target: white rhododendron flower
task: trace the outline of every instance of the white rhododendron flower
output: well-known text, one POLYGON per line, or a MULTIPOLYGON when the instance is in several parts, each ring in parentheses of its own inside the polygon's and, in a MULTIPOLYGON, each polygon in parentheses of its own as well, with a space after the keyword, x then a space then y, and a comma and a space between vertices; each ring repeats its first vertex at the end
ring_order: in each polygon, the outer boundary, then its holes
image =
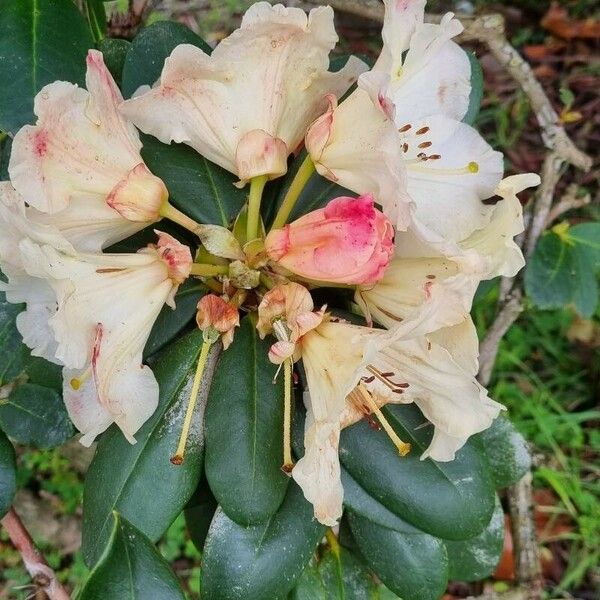
POLYGON ((467 54, 451 39, 464 29, 451 13, 444 16, 440 24, 423 23, 425 0, 387 0, 382 35, 385 44, 370 77, 383 83, 382 93, 394 107, 393 117, 399 133, 408 192, 415 203, 415 219, 434 235, 453 242, 463 239, 487 223, 491 210, 480 202, 492 196, 503 175, 502 154, 494 151, 472 127, 461 122, 469 107, 471 66, 467 54))
POLYGON ((342 95, 366 68, 354 56, 339 72, 328 72, 330 52, 338 40, 333 21, 333 10, 329 7, 317 7, 307 15, 303 10, 260 2, 253 5, 245 14, 240 28, 218 44, 210 56, 197 47, 185 44, 177 47, 166 61, 159 81, 153 89, 125 102, 122 110, 139 128, 166 143, 173 141, 186 143, 210 160, 237 175, 242 182, 259 175, 280 176, 287 171, 287 157, 301 144, 308 126, 327 106, 326 94, 342 95))
POLYGON ((48 244, 66 254, 75 255, 75 250, 56 228, 36 221, 31 218, 32 209, 26 207, 24 201, 9 182, 0 182, 0 262, 2 270, 7 279, 7 283, 0 283, 0 287, 5 293, 8 301, 14 303, 26 303, 26 308, 17 316, 16 326, 25 344, 31 348, 32 355, 42 357, 53 362, 61 363, 56 357, 56 344, 53 333, 48 324, 48 320, 56 311, 56 299, 53 289, 45 280, 30 276, 25 269, 19 246, 22 240, 28 238, 40 244, 48 244))
POLYGON ((406 229, 411 221, 410 208, 410 198, 406 192, 407 184, 401 140, 394 122, 393 108, 388 103, 381 90, 373 87, 373 81, 364 74, 359 79, 357 89, 338 105, 334 96, 329 96, 329 109, 312 124, 306 135, 306 148, 319 174, 358 194, 372 193, 377 203, 381 205, 384 212, 400 230, 406 229))
POLYGON ((56 357, 65 365, 63 394, 71 419, 83 435, 81 442, 87 446, 114 421, 119 426, 129 441, 134 442, 134 434, 153 413, 158 403, 158 385, 150 368, 142 364, 142 353, 154 322, 165 302, 174 308, 174 293, 190 272, 192 260, 189 249, 167 234, 159 232, 159 240, 157 246, 151 245, 135 254, 84 254, 69 256, 48 245, 39 245, 27 239, 20 244, 24 267, 31 276, 45 279, 55 291, 59 310, 49 319, 57 344, 56 357))
POLYGON ((422 306, 435 295, 437 304, 435 310, 428 307, 431 316, 428 320, 427 332, 458 323, 466 318, 471 309, 472 301, 479 282, 500 276, 513 277, 525 264, 522 252, 513 239, 524 230, 521 204, 516 194, 526 188, 540 184, 539 175, 525 174, 505 178, 495 191, 502 199, 492 206, 490 220, 484 227, 475 231, 465 239, 453 245, 445 241, 440 244, 446 255, 437 248, 422 241, 412 232, 397 232, 395 239, 395 254, 384 276, 377 284, 370 286, 361 286, 354 297, 367 318, 372 319, 387 327, 393 327, 422 306))
POLYGON ((425 0, 384 0, 385 12, 382 34, 384 45, 374 69, 390 75, 388 94, 402 116, 409 115, 415 120, 435 114, 445 115, 458 121, 463 119, 468 109, 471 90, 471 68, 468 55, 451 39, 463 31, 463 25, 449 13, 444 16, 439 24, 424 23, 425 0))
POLYGON ((25 125, 14 137, 8 171, 13 185, 31 207, 48 214, 46 219, 49 224, 60 225, 68 238, 82 250, 95 251, 129 236, 159 219, 159 210, 169 195, 161 179, 149 172, 140 155, 141 144, 137 130, 117 110, 124 99, 103 61, 102 53, 90 49, 87 59, 86 90, 67 82, 58 81, 46 86, 36 95, 34 109, 38 119, 36 125, 25 125))

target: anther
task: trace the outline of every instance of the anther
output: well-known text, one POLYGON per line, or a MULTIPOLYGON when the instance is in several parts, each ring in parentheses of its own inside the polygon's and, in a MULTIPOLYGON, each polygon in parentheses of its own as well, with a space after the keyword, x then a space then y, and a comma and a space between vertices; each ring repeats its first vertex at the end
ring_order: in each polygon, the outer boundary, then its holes
POLYGON ((431 129, 427 126, 425 126, 416 131, 416 135, 422 135, 428 132, 431 129))
POLYGON ((427 142, 423 142, 418 145, 419 148, 427 148, 431 146, 432 146, 432 142, 426 141, 427 142))
POLYGON ((412 125, 410 124, 405 124, 405 125, 401 127, 398 131, 401 133, 407 132, 407 131, 411 129, 412 125))
POLYGON ((403 144, 402 148, 404 153, 408 152, 409 147, 408 143, 403 143, 403 144))
POLYGON ((357 388, 373 412, 377 417, 382 426, 398 450, 401 456, 404 456, 410 452, 411 446, 410 444, 402 441, 391 426, 379 408, 373 397, 363 384, 359 383, 357 388))

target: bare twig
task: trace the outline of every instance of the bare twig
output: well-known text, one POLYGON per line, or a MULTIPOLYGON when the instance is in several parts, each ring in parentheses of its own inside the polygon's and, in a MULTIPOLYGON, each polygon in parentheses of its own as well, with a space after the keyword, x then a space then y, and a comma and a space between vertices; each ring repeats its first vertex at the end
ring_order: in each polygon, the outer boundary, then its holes
POLYGON ((591 195, 588 193, 582 196, 577 195, 579 189, 577 184, 570 184, 567 189, 564 195, 560 198, 559 202, 554 205, 550 211, 546 220, 546 229, 566 212, 584 207, 591 203, 591 195))
POLYGON ((512 532, 515 546, 515 569, 519 576, 519 581, 526 586, 529 593, 528 600, 540 600, 543 590, 538 546, 536 539, 535 522, 533 516, 532 485, 532 474, 528 471, 518 483, 508 489, 508 498, 512 532))
POLYGON ((0 522, 7 532, 12 543, 21 555, 23 562, 37 589, 43 591, 49 600, 69 600, 69 596, 57 579, 55 573, 49 566, 44 557, 36 548, 30 535, 15 510, 12 507, 0 522))
POLYGON ((523 310, 521 291, 518 288, 508 293, 507 300, 503 305, 496 318, 480 345, 480 368, 478 378, 482 385, 487 386, 489 383, 501 339, 516 320, 523 310))

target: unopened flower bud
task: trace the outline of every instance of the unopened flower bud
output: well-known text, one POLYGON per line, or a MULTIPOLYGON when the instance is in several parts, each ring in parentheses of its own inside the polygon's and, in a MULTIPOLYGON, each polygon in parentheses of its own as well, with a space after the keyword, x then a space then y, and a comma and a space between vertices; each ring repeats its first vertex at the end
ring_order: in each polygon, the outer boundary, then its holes
POLYGON ((215 331, 221 334, 224 348, 227 349, 233 340, 234 332, 235 327, 239 326, 239 313, 236 307, 219 296, 213 294, 209 294, 202 297, 198 303, 196 321, 199 328, 204 333, 209 335, 215 331))

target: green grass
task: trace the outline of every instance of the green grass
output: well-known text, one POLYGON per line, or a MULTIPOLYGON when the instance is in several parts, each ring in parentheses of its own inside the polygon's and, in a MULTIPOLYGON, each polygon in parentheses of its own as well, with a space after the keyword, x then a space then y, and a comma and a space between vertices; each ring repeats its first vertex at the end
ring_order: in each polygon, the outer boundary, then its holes
MULTIPOLYGON (((534 486, 551 489, 558 499, 550 517, 550 525, 558 519, 568 520, 573 529, 545 541, 568 541, 567 564, 561 580, 548 597, 560 597, 564 591, 572 592, 580 586, 585 587, 600 577, 600 473, 598 463, 600 452, 600 435, 596 427, 600 421, 600 409, 597 404, 598 366, 600 362, 600 350, 585 349, 569 341, 567 332, 575 316, 569 311, 538 311, 528 310, 508 333, 501 344, 490 392, 493 397, 505 405, 513 422, 532 444, 537 466, 534 470, 534 486)), ((490 302, 496 293, 493 289, 475 308, 475 318, 480 328, 491 318, 490 302)))

